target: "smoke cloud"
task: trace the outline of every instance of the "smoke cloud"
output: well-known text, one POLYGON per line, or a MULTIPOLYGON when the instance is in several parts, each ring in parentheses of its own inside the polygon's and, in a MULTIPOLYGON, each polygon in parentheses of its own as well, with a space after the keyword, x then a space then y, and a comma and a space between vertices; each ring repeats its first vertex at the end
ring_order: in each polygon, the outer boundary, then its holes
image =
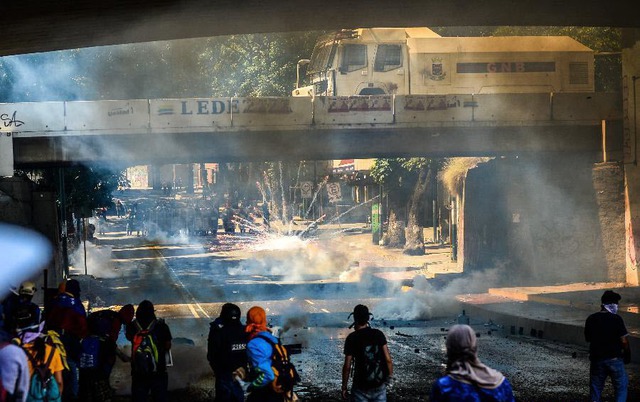
POLYGON ((504 268, 494 268, 485 271, 472 273, 452 280, 442 288, 434 286, 430 281, 423 276, 416 276, 413 281, 413 287, 405 292, 394 292, 396 297, 389 301, 383 301, 375 307, 375 315, 376 319, 399 320, 429 320, 433 318, 451 316, 458 313, 458 302, 455 296, 478 293, 484 293, 491 287, 498 286, 505 281, 504 268))

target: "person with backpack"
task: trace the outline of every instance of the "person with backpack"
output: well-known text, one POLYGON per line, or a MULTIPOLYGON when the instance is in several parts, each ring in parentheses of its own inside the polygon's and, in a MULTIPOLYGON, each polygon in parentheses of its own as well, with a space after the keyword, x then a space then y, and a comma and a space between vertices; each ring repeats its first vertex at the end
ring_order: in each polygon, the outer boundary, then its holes
POLYGON ((446 375, 441 377, 433 384, 429 401, 439 402, 460 401, 515 402, 511 385, 503 374, 483 364, 477 357, 477 339, 475 331, 469 326, 464 324, 456 324, 449 329, 446 341, 447 360, 446 375))
POLYGON ((288 353, 278 338, 271 334, 267 327, 266 311, 257 305, 247 311, 246 331, 248 335, 247 352, 250 367, 249 382, 247 387, 248 393, 247 402, 286 402, 296 400, 293 386, 300 380, 293 364, 288 360, 288 353))
POLYGON ((93 312, 87 317, 88 335, 81 342, 80 369, 80 385, 79 389, 80 399, 84 402, 105 402, 110 401, 113 394, 110 383, 110 376, 116 360, 116 356, 120 356, 123 361, 129 361, 128 357, 124 358, 124 354, 117 349, 117 341, 120 330, 123 324, 128 324, 133 320, 134 310, 133 304, 124 305, 118 312, 108 309, 93 312))
POLYGON ((215 402, 244 402, 243 390, 239 383, 234 379, 234 373, 240 368, 245 369, 247 365, 247 356, 246 352, 247 338, 244 325, 240 322, 241 310, 236 304, 226 303, 221 308, 220 316, 210 324, 210 329, 208 339, 208 345, 207 358, 215 376, 215 402))
POLYGON ((25 402, 29 389, 29 371, 28 360, 25 351, 20 347, 11 343, 11 335, 2 329, 4 327, 2 306, 0 304, 0 402, 25 402))
POLYGON ((349 334, 345 340, 344 351, 345 358, 342 370, 342 384, 341 393, 343 399, 355 402, 365 401, 386 402, 386 387, 393 374, 393 365, 386 338, 380 330, 371 328, 369 323, 370 313, 367 306, 359 304, 354 309, 353 313, 354 323, 350 326, 356 330, 349 334), (352 385, 350 396, 348 390, 349 378, 354 367, 352 385))
POLYGON ((29 389, 26 402, 61 402, 64 390, 63 373, 64 368, 59 351, 53 346, 47 343, 43 334, 44 322, 39 322, 33 321, 18 329, 16 340, 24 350, 28 359, 29 371, 29 389))
POLYGON ((132 371, 132 383, 131 390, 133 402, 146 402, 150 392, 154 402, 168 402, 168 375, 166 367, 166 355, 170 352, 172 336, 169 327, 163 320, 156 317, 153 304, 148 300, 143 300, 135 311, 135 319, 127 325, 125 334, 127 339, 132 343, 131 361, 132 371))
POLYGON ((66 384, 64 397, 65 401, 74 401, 78 400, 79 390, 79 362, 81 350, 81 341, 87 334, 86 311, 80 299, 80 285, 78 281, 74 279, 69 279, 59 286, 59 293, 55 296, 50 305, 46 315, 47 328, 54 331, 58 334, 66 352, 66 362, 69 369, 64 371, 65 383, 66 384))

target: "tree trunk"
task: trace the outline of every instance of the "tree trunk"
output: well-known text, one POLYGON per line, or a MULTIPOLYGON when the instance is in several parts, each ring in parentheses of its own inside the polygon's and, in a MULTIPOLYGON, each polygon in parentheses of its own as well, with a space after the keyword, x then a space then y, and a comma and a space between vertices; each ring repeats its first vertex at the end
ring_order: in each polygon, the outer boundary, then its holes
POLYGON ((383 244, 393 248, 402 248, 405 243, 405 225, 403 220, 398 216, 401 212, 401 208, 397 201, 393 199, 393 194, 389 194, 389 215, 387 232, 383 235, 383 244))
POLYGON ((419 214, 423 207, 425 195, 431 180, 432 169, 427 165, 420 170, 418 179, 414 188, 413 194, 409 203, 408 222, 406 230, 406 241, 403 252, 404 254, 415 255, 424 255, 424 244, 423 227, 419 223, 419 214))

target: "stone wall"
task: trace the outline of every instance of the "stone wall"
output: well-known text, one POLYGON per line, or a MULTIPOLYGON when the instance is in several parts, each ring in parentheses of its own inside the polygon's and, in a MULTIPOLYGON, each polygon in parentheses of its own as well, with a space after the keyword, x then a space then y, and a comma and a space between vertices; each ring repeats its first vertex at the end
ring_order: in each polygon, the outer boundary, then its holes
POLYGON ((624 281, 624 238, 624 203, 622 166, 616 163, 595 165, 590 157, 568 156, 542 158, 498 158, 469 171, 465 185, 464 210, 464 245, 463 266, 466 271, 498 267, 506 268, 514 281, 522 285, 563 283, 577 281, 624 281))
POLYGON ((640 208, 640 169, 638 165, 638 146, 637 142, 638 124, 640 113, 640 103, 638 99, 640 95, 640 30, 625 30, 623 37, 624 38, 622 58, 623 86, 623 113, 624 117, 623 138, 623 145, 625 176, 625 223, 626 279, 627 283, 634 285, 640 285, 640 280, 638 256, 640 256, 640 208))

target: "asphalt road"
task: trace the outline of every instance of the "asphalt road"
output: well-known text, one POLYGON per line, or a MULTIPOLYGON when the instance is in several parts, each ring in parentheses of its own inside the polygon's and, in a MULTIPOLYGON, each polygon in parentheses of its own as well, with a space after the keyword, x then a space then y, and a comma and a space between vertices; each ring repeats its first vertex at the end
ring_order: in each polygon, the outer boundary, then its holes
MULTIPOLYGON (((442 373, 445 360, 444 339, 458 312, 453 296, 441 295, 437 306, 429 306, 429 319, 411 319, 411 314, 424 317, 425 311, 415 310, 424 295, 398 281, 388 280, 381 274, 402 270, 406 260, 383 257, 371 246, 368 235, 336 231, 320 240, 307 241, 283 236, 220 235, 216 241, 209 237, 188 238, 179 236, 153 239, 125 235, 124 221, 115 220, 108 223, 104 235, 87 249, 89 276, 80 275, 84 298, 88 299, 92 308, 102 308, 149 299, 156 305, 157 315, 165 319, 174 334, 173 355, 176 364, 169 369, 172 401, 203 401, 212 399, 213 379, 206 361, 206 340, 209 322, 217 316, 222 304, 229 301, 237 303, 243 311, 256 304, 265 307, 272 325, 286 343, 302 343, 302 352, 293 358, 303 379, 298 388, 299 396, 306 401, 338 401, 344 339, 350 331, 348 314, 358 302, 369 305, 375 317, 372 325, 382 330, 387 337, 395 368, 395 380, 389 391, 389 401, 427 401, 431 384, 442 373), (402 321, 396 312, 407 309, 402 321)), ((503 329, 471 317, 471 323, 479 335, 479 357, 486 364, 503 372, 513 384, 518 401, 588 401, 588 352, 582 347, 555 343, 537 338, 510 335, 503 329)), ((111 381, 123 401, 129 389, 127 364, 118 363, 111 381)), ((636 364, 627 367, 631 375, 629 400, 640 400, 640 372, 636 364)), ((78 258, 72 272, 83 274, 83 258, 78 258)), ((612 398, 610 386, 605 397, 612 398)))

